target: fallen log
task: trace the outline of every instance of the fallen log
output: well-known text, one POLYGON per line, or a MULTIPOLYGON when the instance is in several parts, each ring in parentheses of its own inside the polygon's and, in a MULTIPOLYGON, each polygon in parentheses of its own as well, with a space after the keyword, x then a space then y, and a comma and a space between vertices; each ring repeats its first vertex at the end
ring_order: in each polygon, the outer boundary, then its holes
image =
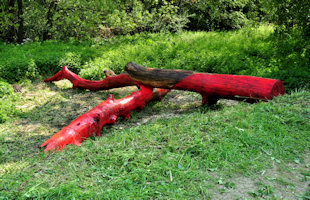
POLYGON ((173 70, 150 68, 146 68, 138 65, 132 62, 125 65, 125 70, 130 76, 134 80, 144 85, 152 87, 170 89, 186 90, 200 93, 202 96, 202 103, 214 104, 219 98, 236 99, 263 100, 267 101, 273 99, 273 97, 284 94, 284 88, 283 84, 280 80, 241 75, 214 74, 206 73, 200 73, 192 71, 180 70, 173 70))
POLYGON ((134 85, 141 86, 141 91, 133 92, 130 96, 115 100, 111 94, 108 99, 97 106, 88 112, 82 115, 73 121, 71 123, 42 144, 41 147, 46 146, 45 152, 53 149, 62 150, 68 144, 81 145, 81 142, 90 136, 94 133, 99 136, 103 125, 115 123, 118 117, 124 117, 128 119, 132 111, 136 109, 143 109, 146 103, 154 99, 161 99, 171 89, 187 90, 197 92, 203 96, 202 103, 214 104, 220 98, 238 99, 240 97, 254 100, 258 99, 267 100, 284 93, 283 83, 279 80, 262 78, 250 76, 200 73, 182 70, 168 70, 162 69, 146 68, 131 62, 125 66, 125 70, 128 74, 114 75, 107 77, 102 81, 91 81, 80 78, 79 76, 68 70, 66 66, 60 71, 50 78, 43 81, 46 82, 57 81, 65 78, 72 82, 74 88, 81 88, 93 90, 101 90, 134 85), (153 87, 165 89, 156 89, 153 93, 153 87))
POLYGON ((129 120, 130 114, 133 110, 139 109, 143 110, 146 103, 152 100, 159 100, 166 95, 169 89, 154 89, 154 93, 152 88, 141 85, 140 90, 134 92, 130 95, 126 97, 119 99, 114 99, 113 95, 109 95, 109 98, 95 107, 91 110, 85 113, 73 121, 67 126, 54 135, 43 143, 40 147, 46 146, 45 152, 56 149, 60 151, 68 144, 73 144, 80 147, 82 141, 94 134, 95 132, 97 136, 100 136, 100 132, 103 126, 107 124, 113 124, 117 121, 118 117, 123 117, 129 120))
POLYGON ((135 81, 131 79, 129 75, 125 73, 118 75, 107 77, 103 80, 99 81, 92 81, 84 79, 80 77, 74 73, 69 70, 68 70, 67 66, 63 66, 63 68, 53 76, 49 78, 44 80, 44 82, 49 82, 58 81, 63 79, 67 79, 73 84, 73 88, 80 88, 92 90, 105 90, 122 87, 136 85, 135 81))

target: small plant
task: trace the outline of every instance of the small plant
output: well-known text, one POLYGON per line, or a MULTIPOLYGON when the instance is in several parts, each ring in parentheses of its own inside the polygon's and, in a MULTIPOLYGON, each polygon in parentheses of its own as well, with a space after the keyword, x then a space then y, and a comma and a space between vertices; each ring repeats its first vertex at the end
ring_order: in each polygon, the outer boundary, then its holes
POLYGON ((269 185, 267 185, 263 183, 259 182, 258 184, 257 182, 258 188, 258 190, 249 192, 249 194, 255 198, 257 197, 261 197, 263 198, 272 194, 273 192, 273 190, 271 186, 269 185))

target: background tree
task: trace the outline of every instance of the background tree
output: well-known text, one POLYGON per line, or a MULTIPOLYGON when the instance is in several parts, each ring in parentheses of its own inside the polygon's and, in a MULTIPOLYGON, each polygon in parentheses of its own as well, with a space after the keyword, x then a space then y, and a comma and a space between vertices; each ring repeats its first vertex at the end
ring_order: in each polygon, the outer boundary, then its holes
POLYGON ((309 1, 305 0, 277 0, 273 1, 267 0, 224 0, 220 1, 212 0, 177 0, 173 1, 161 0, 98 0, 90 1, 82 0, 78 1, 70 0, 63 1, 55 0, 10 0, 6 1, 2 0, 0 3, 0 30, 1 34, 0 39, 4 41, 21 43, 25 37, 34 40, 61 39, 75 38, 78 39, 87 39, 97 37, 110 37, 114 35, 132 34, 145 31, 154 32, 168 31, 175 32, 185 29, 190 30, 200 30, 204 31, 215 30, 225 30, 238 29, 246 25, 265 21, 273 23, 278 26, 278 31, 286 31, 290 30, 299 31, 304 37, 309 36, 310 31, 309 27, 309 1))

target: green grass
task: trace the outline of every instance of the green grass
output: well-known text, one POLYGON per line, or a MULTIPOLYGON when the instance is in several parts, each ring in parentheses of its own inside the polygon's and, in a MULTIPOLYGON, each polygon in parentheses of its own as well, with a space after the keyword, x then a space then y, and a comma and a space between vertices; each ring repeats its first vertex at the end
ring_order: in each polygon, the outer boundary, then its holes
MULTIPOLYGON (((61 81, 55 85, 36 82, 26 82, 22 84, 23 89, 16 106, 20 113, 7 122, 0 125, 0 199, 25 199, 29 198, 66 199, 76 198, 113 199, 161 198, 166 199, 207 199, 211 198, 218 199, 231 193, 238 194, 243 183, 254 186, 250 189, 244 189, 243 193, 248 198, 257 197, 278 198, 278 192, 287 191, 287 195, 299 196, 306 195, 305 191, 307 180, 305 172, 309 172, 310 100, 310 92, 304 90, 285 95, 266 103, 249 104, 223 101, 212 107, 200 106, 201 96, 190 92, 172 91, 160 102, 151 103, 141 112, 133 112, 130 120, 119 120, 115 125, 104 127, 102 131, 103 136, 89 138, 79 147, 69 145, 63 151, 46 155, 38 146, 49 137, 78 116, 96 105, 107 97, 109 93, 114 93, 118 99, 131 93, 132 88, 116 89, 104 92, 94 92, 79 90, 71 90, 67 81, 61 81), (238 177, 246 177, 243 181, 239 181, 238 177), (281 174, 280 178, 274 175, 281 174)), ((236 196, 230 195, 229 199, 236 196)))
POLYGON ((308 87, 309 73, 307 53, 298 53, 299 41, 291 39, 289 45, 277 49, 273 34, 273 28, 269 26, 260 27, 229 32, 185 32, 177 34, 155 34, 143 33, 139 35, 118 37, 108 40, 87 42, 69 41, 53 41, 29 43, 20 46, 4 44, 0 44, 0 122, 0 199, 148 199, 152 198, 167 199, 269 199, 294 198, 307 199, 309 195, 310 94, 309 89, 293 89, 300 87, 308 87), (44 84, 42 79, 59 70, 63 64, 83 77, 90 79, 103 79, 103 69, 108 68, 120 73, 129 60, 148 67, 174 68, 217 73, 244 74, 282 79, 288 93, 269 102, 261 102, 254 104, 224 100, 211 107, 201 106, 201 96, 195 93, 179 91, 172 91, 160 102, 149 103, 143 112, 133 112, 130 120, 119 119, 115 125, 103 127, 102 137, 92 137, 83 142, 81 147, 68 145, 62 152, 46 154, 38 147, 47 139, 80 115, 86 112, 107 98, 110 92, 117 98, 128 96, 135 88, 129 87, 107 91, 94 92, 82 90, 72 90, 69 81, 61 81, 54 84, 44 84), (14 94, 12 86, 4 81, 15 82, 21 92, 14 94))

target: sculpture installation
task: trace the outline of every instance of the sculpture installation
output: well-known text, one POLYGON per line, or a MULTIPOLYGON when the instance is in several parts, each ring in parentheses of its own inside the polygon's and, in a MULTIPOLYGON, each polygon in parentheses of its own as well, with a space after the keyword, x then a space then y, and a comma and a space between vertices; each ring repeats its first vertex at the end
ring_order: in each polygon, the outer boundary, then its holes
POLYGON ((95 133, 100 137, 100 132, 103 126, 107 124, 114 124, 119 116, 129 119, 131 111, 139 109, 142 110, 147 103, 152 100, 159 100, 164 96, 172 89, 185 90, 197 92, 202 95, 202 104, 206 104, 210 105, 216 103, 219 98, 235 99, 239 100, 254 101, 261 100, 265 101, 273 99, 273 97, 284 94, 284 87, 280 80, 255 77, 251 76, 199 73, 191 71, 179 70, 173 70, 146 68, 131 62, 125 66, 125 73, 118 75, 109 76, 101 81, 91 81, 83 79, 69 70, 65 65, 61 70, 49 79, 43 80, 46 82, 58 81, 62 79, 67 79, 72 82, 74 88, 82 88, 92 90, 104 90, 121 87, 136 85, 141 89, 128 96, 120 99, 114 99, 113 95, 109 95, 108 99, 104 101, 94 108, 76 119, 42 144, 40 147, 46 146, 45 151, 54 150, 62 150, 68 144, 73 144, 80 147, 82 141, 95 133))

